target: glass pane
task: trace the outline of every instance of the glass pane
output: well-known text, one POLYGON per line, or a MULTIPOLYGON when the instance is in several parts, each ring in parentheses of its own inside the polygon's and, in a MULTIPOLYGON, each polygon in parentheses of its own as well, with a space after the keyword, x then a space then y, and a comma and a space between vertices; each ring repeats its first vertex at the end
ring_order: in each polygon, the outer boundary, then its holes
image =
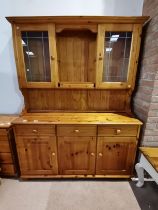
POLYGON ((49 47, 48 32, 46 31, 23 31, 21 34, 22 38, 23 52, 24 56, 25 66, 26 77, 28 82, 51 82, 50 63, 49 47))
POLYGON ((132 36, 132 32, 106 32, 105 35, 104 57, 103 76, 102 82, 126 82, 127 80, 128 68, 130 53, 131 44, 132 36))

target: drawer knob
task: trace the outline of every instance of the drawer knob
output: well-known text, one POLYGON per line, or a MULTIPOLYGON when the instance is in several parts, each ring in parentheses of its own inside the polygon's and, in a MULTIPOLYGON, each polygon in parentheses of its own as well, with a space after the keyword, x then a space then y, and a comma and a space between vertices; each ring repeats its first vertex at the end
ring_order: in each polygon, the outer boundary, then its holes
POLYGON ((95 155, 92 151, 91 156, 95 156, 95 155))
POLYGON ((33 133, 37 133, 37 130, 35 129, 34 128, 33 133))
POLYGON ((118 128, 116 131, 116 134, 120 134, 121 132, 120 128, 119 130, 118 128))
POLYGON ((101 153, 97 154, 101 157, 104 155, 101 153))
POLYGON ((53 151, 52 156, 55 156, 55 153, 53 151))
POLYGON ((78 133, 80 131, 77 129, 73 131, 77 132, 75 133, 78 133))

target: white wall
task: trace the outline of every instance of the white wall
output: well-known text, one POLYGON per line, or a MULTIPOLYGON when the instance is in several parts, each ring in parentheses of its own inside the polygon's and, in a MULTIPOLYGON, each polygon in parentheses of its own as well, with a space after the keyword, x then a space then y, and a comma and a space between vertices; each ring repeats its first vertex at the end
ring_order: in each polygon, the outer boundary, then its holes
POLYGON ((87 15, 124 16, 138 16, 142 14, 143 0, 0 0, 0 114, 9 114, 20 113, 23 105, 23 98, 21 93, 18 87, 17 76, 14 58, 11 29, 11 25, 6 21, 5 16, 35 16, 72 15, 87 15))

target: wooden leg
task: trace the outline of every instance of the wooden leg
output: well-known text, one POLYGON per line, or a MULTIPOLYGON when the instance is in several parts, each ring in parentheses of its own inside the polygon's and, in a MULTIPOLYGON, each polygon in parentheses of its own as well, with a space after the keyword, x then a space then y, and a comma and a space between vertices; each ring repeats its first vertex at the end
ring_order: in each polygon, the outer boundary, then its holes
POLYGON ((136 185, 138 187, 142 187, 144 184, 144 169, 141 164, 142 163, 138 163, 135 165, 136 173, 137 171, 138 181, 136 185))

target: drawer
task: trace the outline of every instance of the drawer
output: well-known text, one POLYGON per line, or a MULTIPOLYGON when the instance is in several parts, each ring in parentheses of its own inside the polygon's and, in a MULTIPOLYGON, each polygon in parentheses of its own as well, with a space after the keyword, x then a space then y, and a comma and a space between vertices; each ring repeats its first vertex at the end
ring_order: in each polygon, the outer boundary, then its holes
POLYGON ((5 129, 0 129, 0 139, 2 135, 3 136, 7 137, 7 130, 5 129))
POLYGON ((17 136, 18 135, 28 135, 26 136, 30 135, 33 136, 33 135, 37 136, 35 135, 55 135, 55 125, 37 125, 31 124, 33 125, 16 125, 14 129, 14 130, 17 136))
POLYGON ((83 126, 85 125, 58 125, 57 128, 57 136, 96 136, 96 126, 87 125, 83 126))
POLYGON ((0 153, 0 164, 3 163, 10 163, 11 165, 12 161, 13 163, 11 153, 0 153))
POLYGON ((137 136, 138 128, 138 126, 136 125, 99 125, 98 128, 98 136, 137 136))
POLYGON ((8 136, 2 136, 4 135, 1 136, 0 134, 0 141, 7 141, 8 143, 8 136))
POLYGON ((0 174, 9 175, 14 175, 15 173, 13 164, 1 164, 0 168, 1 168, 0 174))
POLYGON ((0 141, 0 153, 6 152, 10 152, 10 149, 9 142, 5 141, 0 141))

